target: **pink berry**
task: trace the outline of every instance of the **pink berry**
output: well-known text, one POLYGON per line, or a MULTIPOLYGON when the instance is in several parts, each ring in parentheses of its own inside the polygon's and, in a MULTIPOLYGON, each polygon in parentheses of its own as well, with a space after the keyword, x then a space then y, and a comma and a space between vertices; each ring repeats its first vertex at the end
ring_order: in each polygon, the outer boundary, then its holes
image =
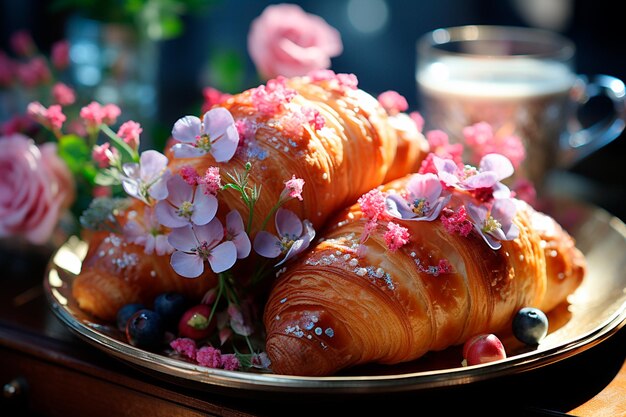
POLYGON ((500 360, 506 358, 506 352, 502 343, 498 337, 493 334, 481 334, 473 337, 466 341, 463 347, 463 356, 468 366, 490 362, 500 360))

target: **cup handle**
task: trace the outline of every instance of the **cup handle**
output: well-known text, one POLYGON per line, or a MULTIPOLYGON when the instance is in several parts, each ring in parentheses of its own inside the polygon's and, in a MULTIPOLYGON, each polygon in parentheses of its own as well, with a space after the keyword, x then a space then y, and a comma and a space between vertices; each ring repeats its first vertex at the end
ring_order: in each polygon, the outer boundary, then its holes
POLYGON ((586 128, 582 127, 577 115, 577 111, 573 111, 568 122, 568 129, 561 139, 561 149, 559 165, 563 167, 569 167, 608 144, 620 136, 626 125, 626 88, 624 82, 617 78, 607 75, 596 75, 591 81, 580 75, 572 91, 572 97, 574 101, 574 110, 581 109, 592 97, 607 96, 613 104, 613 112, 605 118, 586 128))

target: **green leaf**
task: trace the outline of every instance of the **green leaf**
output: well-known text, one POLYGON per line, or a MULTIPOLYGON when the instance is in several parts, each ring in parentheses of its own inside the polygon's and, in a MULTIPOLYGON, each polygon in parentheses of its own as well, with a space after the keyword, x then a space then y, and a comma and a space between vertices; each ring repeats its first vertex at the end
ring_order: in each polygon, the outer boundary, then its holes
POLYGON ((84 170, 85 165, 91 162, 91 151, 90 149, 83 139, 76 135, 65 135, 60 138, 58 148, 59 155, 66 163, 71 172, 75 175, 82 175, 84 170))
POLYGON ((244 66, 244 62, 243 58, 239 52, 235 50, 219 49, 211 56, 209 66, 211 84, 220 90, 227 92, 235 92, 240 90, 245 76, 244 66))

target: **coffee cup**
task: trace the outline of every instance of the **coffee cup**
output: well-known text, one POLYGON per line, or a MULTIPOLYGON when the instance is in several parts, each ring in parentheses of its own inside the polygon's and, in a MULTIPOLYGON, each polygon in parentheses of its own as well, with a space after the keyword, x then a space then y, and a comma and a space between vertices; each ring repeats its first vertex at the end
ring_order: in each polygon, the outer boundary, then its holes
POLYGON ((577 73, 575 68, 576 48, 571 40, 555 32, 534 28, 498 26, 464 26, 437 29, 423 35, 417 42, 416 82, 420 99, 420 111, 425 121, 425 131, 436 129, 446 132, 453 143, 465 141, 464 128, 481 123, 490 125, 495 138, 508 136, 519 139, 524 156, 516 168, 516 177, 531 181, 540 192, 547 175, 554 169, 566 169, 620 136, 626 123, 625 87, 622 81, 610 75, 599 74, 589 78, 577 73), (603 119, 585 128, 578 117, 592 97, 607 97, 612 106, 603 119))

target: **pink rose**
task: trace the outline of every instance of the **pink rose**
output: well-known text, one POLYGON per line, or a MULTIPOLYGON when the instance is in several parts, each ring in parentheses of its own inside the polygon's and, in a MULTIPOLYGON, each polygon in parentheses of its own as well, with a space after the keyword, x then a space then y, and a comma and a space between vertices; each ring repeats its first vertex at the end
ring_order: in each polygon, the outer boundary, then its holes
POLYGON ((252 23, 248 36, 248 48, 250 56, 261 76, 267 79, 274 78, 280 75, 287 77, 307 75, 312 70, 329 68, 331 64, 330 58, 337 56, 342 52, 343 46, 339 32, 320 17, 307 13, 297 5, 291 4, 269 5, 252 23))
POLYGON ((0 237, 22 236, 34 244, 43 244, 50 238, 63 212, 73 201, 75 196, 73 179, 66 165, 57 155, 56 143, 47 143, 38 148, 32 139, 20 134, 14 134, 10 136, 0 137, 0 237))

